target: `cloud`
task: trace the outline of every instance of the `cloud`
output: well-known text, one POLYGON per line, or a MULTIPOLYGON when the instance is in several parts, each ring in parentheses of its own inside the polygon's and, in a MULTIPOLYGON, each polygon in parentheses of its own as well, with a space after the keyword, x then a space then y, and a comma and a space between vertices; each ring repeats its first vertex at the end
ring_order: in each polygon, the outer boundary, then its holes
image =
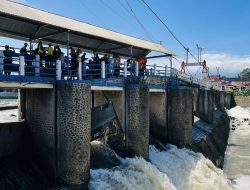
POLYGON ((208 67, 209 67, 211 72, 216 73, 216 67, 219 67, 221 75, 222 75, 231 76, 229 77, 237 76, 242 70, 246 68, 250 68, 250 55, 235 55, 223 53, 207 53, 202 56, 207 62, 208 67))
MULTIPOLYGON (((204 60, 205 59, 209 68, 211 76, 212 75, 214 75, 218 73, 216 67, 219 67, 219 72, 221 76, 234 77, 236 77, 242 70, 246 68, 250 68, 250 55, 237 55, 224 53, 208 52, 202 55, 202 60, 204 60)), ((188 67, 187 68, 189 73, 193 75, 200 76, 205 75, 207 74, 202 74, 202 68, 199 66, 192 66, 188 67)), ((168 58, 161 58, 159 59, 155 59, 149 60, 149 64, 151 64, 155 63, 158 65, 170 65, 169 60, 168 58)), ((177 57, 180 61, 176 61, 174 58, 173 60, 173 67, 180 69, 182 59, 177 57)), ((189 63, 193 62, 197 62, 195 60, 190 58, 189 63)))

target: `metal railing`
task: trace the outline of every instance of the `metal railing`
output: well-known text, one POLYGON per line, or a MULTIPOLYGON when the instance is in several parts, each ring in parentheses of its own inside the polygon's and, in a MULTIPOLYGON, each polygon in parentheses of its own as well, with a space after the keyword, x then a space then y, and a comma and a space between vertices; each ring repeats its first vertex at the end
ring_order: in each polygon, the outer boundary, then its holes
POLYGON ((211 89, 222 90, 222 84, 220 82, 212 81, 207 79, 201 78, 196 78, 191 75, 189 75, 185 73, 183 73, 174 68, 172 68, 172 73, 173 77, 177 78, 181 80, 195 84, 200 86, 206 89, 211 89))
POLYGON ((210 89, 212 88, 221 89, 222 87, 220 83, 207 80, 203 79, 195 78, 190 75, 181 72, 174 68, 171 68, 167 66, 162 66, 155 64, 147 64, 144 68, 140 68, 139 63, 135 61, 129 62, 125 62, 118 65, 112 64, 108 64, 103 61, 98 63, 83 63, 79 60, 78 65, 74 67, 61 62, 60 60, 54 61, 50 61, 40 60, 40 56, 36 55, 34 59, 28 57, 20 56, 11 58, 0 56, 0 75, 4 74, 9 75, 29 76, 40 77, 51 77, 57 80, 65 80, 70 79, 74 80, 91 79, 95 79, 102 78, 100 79, 136 76, 154 76, 171 77, 175 78, 199 85, 205 88, 210 89))

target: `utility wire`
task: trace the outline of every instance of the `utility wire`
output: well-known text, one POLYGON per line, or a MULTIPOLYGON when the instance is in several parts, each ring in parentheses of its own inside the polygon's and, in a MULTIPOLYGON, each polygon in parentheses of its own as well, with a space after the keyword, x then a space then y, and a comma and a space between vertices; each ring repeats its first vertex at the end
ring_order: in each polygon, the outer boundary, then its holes
POLYGON ((153 42, 154 40, 153 41, 152 36, 149 32, 144 26, 137 16, 133 10, 132 6, 129 4, 128 0, 125 0, 127 4, 128 7, 136 20, 141 27, 144 31, 148 38, 153 42))
MULTIPOLYGON (((121 15, 120 12, 113 8, 106 2, 104 0, 100 0, 103 5, 106 6, 109 10, 113 10, 114 13, 121 18, 126 21, 128 21, 128 19, 123 16, 122 17, 122 13, 121 15)), ((136 25, 131 22, 130 22, 133 26, 138 32, 142 33, 145 31, 143 31, 136 26, 136 25)), ((127 11, 126 8, 125 10, 127 11)))
POLYGON ((100 21, 100 23, 106 23, 93 11, 92 10, 92 9, 87 6, 84 1, 85 0, 80 0, 80 2, 90 13, 96 17, 96 19, 100 21))
POLYGON ((144 3, 148 8, 155 16, 165 27, 172 36, 184 49, 188 51, 191 56, 198 62, 198 59, 192 54, 188 48, 186 48, 186 47, 177 37, 171 30, 167 25, 155 12, 145 1, 146 0, 139 0, 144 3))

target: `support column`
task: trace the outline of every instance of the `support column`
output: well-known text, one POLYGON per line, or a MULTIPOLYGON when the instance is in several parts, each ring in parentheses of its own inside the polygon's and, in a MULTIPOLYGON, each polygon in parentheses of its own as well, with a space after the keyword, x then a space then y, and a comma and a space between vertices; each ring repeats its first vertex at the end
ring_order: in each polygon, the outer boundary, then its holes
POLYGON ((137 156, 141 156, 146 159, 148 159, 149 155, 148 151, 149 141, 149 90, 147 87, 139 85, 138 86, 134 85, 129 85, 125 87, 126 105, 126 141, 126 152, 127 156, 132 157, 137 156))
POLYGON ((57 145, 58 149, 57 156, 58 182, 62 185, 70 185, 74 186, 79 185, 83 185, 87 183, 89 179, 90 165, 90 151, 91 129, 91 88, 89 84, 83 83, 76 83, 72 81, 61 81, 57 83, 57 145))
POLYGON ((187 88, 171 88, 168 92, 168 139, 169 143, 171 143, 178 146, 179 147, 183 147, 192 143, 192 126, 193 116, 192 109, 193 97, 193 93, 191 89, 187 88))
POLYGON ((26 102, 25 94, 25 90, 23 89, 18 89, 18 121, 23 121, 23 120, 25 117, 25 100, 26 102))
POLYGON ((209 123, 211 123, 212 125, 213 121, 213 117, 214 107, 214 103, 213 92, 210 90, 205 90, 204 95, 205 95, 204 102, 204 108, 203 119, 209 123))

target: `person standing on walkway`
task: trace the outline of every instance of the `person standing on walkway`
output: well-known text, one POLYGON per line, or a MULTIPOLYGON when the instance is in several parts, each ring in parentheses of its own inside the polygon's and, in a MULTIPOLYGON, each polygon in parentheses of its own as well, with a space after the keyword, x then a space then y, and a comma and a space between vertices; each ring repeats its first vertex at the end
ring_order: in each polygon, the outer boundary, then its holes
POLYGON ((53 48, 51 43, 49 43, 49 45, 47 49, 47 60, 46 67, 53 67, 53 62, 54 48, 53 48))
POLYGON ((202 64, 203 70, 202 68, 202 73, 207 73, 208 72, 208 68, 206 64, 206 63, 205 59, 202 64))
POLYGON ((3 59, 4 65, 4 71, 6 72, 3 72, 7 75, 10 75, 11 73, 11 71, 13 68, 11 64, 12 64, 12 59, 15 52, 14 47, 12 52, 12 49, 11 51, 8 45, 5 45, 5 50, 3 51, 4 57, 4 61, 3 59))
POLYGON ((185 67, 186 65, 184 61, 181 63, 181 73, 185 73, 185 67))

